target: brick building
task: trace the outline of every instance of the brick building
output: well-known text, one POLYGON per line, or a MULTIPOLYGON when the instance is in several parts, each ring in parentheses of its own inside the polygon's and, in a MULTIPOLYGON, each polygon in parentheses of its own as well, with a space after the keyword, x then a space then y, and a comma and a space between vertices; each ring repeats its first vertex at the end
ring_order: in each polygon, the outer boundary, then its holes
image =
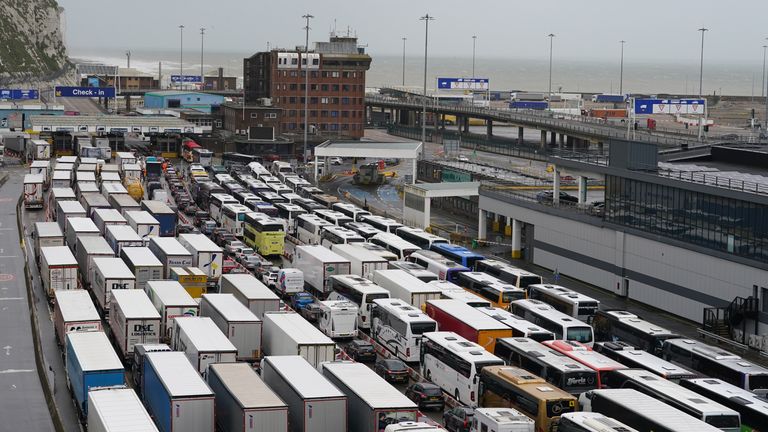
POLYGON ((283 133, 301 135, 304 129, 305 73, 309 70, 309 87, 308 120, 310 133, 330 137, 359 138, 363 136, 365 119, 364 113, 365 75, 371 64, 371 58, 357 43, 357 37, 331 35, 329 42, 315 42, 315 48, 306 55, 308 62, 304 59, 305 55, 302 48, 291 50, 276 49, 268 52, 259 52, 244 60, 244 86, 247 103, 254 103, 263 98, 270 98, 274 106, 282 108, 281 127, 283 133))
POLYGON ((281 132, 281 123, 282 109, 272 106, 267 106, 259 104, 249 104, 244 107, 241 104, 226 102, 220 105, 223 121, 223 128, 228 131, 240 135, 246 135, 249 128, 254 127, 269 127, 274 129, 274 134, 278 136, 281 132))

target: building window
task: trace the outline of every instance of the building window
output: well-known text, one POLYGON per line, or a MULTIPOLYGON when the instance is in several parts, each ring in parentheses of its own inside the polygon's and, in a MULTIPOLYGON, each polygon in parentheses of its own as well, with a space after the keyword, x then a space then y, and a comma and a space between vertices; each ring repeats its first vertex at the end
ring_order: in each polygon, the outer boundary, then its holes
POLYGON ((296 58, 292 58, 291 60, 291 64, 294 65, 298 65, 298 59, 296 58))
POLYGON ((321 110, 321 117, 328 117, 328 112, 327 110, 323 110, 322 112, 321 110))
POLYGON ((342 91, 348 92, 349 90, 350 92, 350 86, 346 84, 342 85, 342 91))
POLYGON ((310 104, 317 104, 319 99, 317 98, 319 97, 310 97, 310 104))
POLYGON ((277 118, 277 113, 265 113, 264 118, 275 119, 277 118))
POLYGON ((290 90, 293 90, 294 91, 298 89, 298 88, 297 84, 290 84, 290 90))
POLYGON ((316 65, 315 66, 319 65, 319 58, 313 58, 312 61, 312 65, 316 65))
POLYGON ((341 100, 342 105, 348 105, 350 100, 349 99, 348 97, 342 97, 341 100))
POLYGON ((338 130, 338 124, 330 124, 330 130, 334 131, 338 130))
POLYGON ((320 103, 323 104, 328 104, 329 102, 329 98, 325 97, 321 97, 323 98, 320 98, 320 103))
POLYGON ((321 90, 324 91, 328 91, 329 87, 327 84, 322 84, 321 86, 321 90))
POLYGON ((338 111, 330 111, 331 117, 338 117, 338 111))
POLYGON ((334 71, 330 72, 332 78, 339 78, 340 74, 338 71, 334 71))
POLYGON ((348 118, 349 116, 349 111, 343 111, 342 110, 341 115, 343 118, 348 118))
POLYGON ((313 78, 317 78, 319 75, 318 71, 311 71, 310 73, 310 77, 313 78))
POLYGON ((764 313, 768 313, 768 289, 763 287, 761 287, 761 305, 762 303, 761 311, 764 313))
POLYGON ((316 110, 311 110, 310 113, 310 117, 317 117, 318 113, 317 115, 318 111, 316 110))
POLYGON ((297 99, 296 97, 289 97, 289 103, 291 104, 295 104, 297 99))
POLYGON ((296 77, 297 75, 297 71, 290 71, 290 72, 289 76, 292 77, 296 77))
POLYGON ((312 84, 311 83, 310 88, 313 91, 317 91, 319 88, 320 87, 316 84, 312 84))
POLYGON ((253 119, 257 119, 258 117, 258 113, 250 113, 250 118, 253 119))
POLYGON ((306 90, 306 86, 305 84, 301 84, 300 87, 300 88, 302 91, 306 90))
POLYGON ((340 87, 339 86, 338 84, 333 84, 332 87, 332 89, 334 92, 338 92, 340 87))
POLYGON ((343 124, 342 125, 342 130, 349 130, 349 124, 345 123, 343 124))

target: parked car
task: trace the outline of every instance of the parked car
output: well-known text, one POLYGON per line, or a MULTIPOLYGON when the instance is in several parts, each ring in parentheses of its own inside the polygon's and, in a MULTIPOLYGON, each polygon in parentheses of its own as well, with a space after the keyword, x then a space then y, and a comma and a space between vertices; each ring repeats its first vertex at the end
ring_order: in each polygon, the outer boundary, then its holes
POLYGON ((223 260, 222 269, 222 273, 226 274, 234 272, 232 271, 238 268, 237 263, 233 260, 228 258, 223 260))
POLYGON ((419 382, 411 385, 406 389, 405 394, 408 398, 418 404, 420 409, 435 408, 441 411, 444 409, 445 403, 445 399, 441 388, 434 384, 427 382, 419 382))
POLYGON ((267 269, 263 269, 262 278, 262 282, 268 287, 273 289, 277 287, 278 278, 278 274, 280 269, 279 267, 272 266, 267 269))
POLYGON ((458 406, 446 412, 443 415, 444 424, 446 429, 451 432, 469 432, 473 416, 474 418, 474 411, 472 408, 464 406, 458 406))
POLYGON ((205 220, 200 224, 199 228, 201 232, 202 233, 208 235, 212 233, 214 229, 216 229, 217 226, 215 222, 211 220, 205 220))
POLYGON ((329 159, 328 160, 331 165, 341 165, 343 162, 341 158, 339 157, 329 157, 329 159))
POLYGON ((387 382, 408 382, 409 374, 406 365, 401 360, 382 358, 376 361, 374 368, 375 372, 383 377, 387 382))
POLYGON ((199 230, 192 225, 188 224, 178 224, 177 227, 177 234, 194 233, 199 233, 199 230))
POLYGON ((225 247, 225 251, 230 254, 236 256, 239 254, 242 249, 246 248, 246 246, 242 241, 236 240, 231 240, 227 242, 225 247))
POLYGON ((299 311, 301 309, 314 302, 314 297, 309 293, 305 291, 302 291, 291 296, 291 306, 295 311, 299 311))
POLYGON ((353 359, 358 362, 364 363, 369 362, 374 362, 377 358, 376 352, 372 344, 366 341, 356 339, 349 343, 346 349, 347 354, 353 359))
POLYGON ((250 271, 255 272, 260 268, 262 262, 260 257, 257 255, 246 255, 244 254, 240 256, 240 263, 250 271))
POLYGON ((322 314, 322 310, 319 304, 313 302, 308 304, 302 308, 299 312, 306 320, 313 323, 317 322, 318 318, 322 314))
POLYGON ((605 210, 605 202, 603 201, 597 201, 592 203, 590 208, 590 212, 595 215, 601 216, 604 214, 605 210))
MULTIPOLYGON (((539 192, 536 196, 537 201, 541 203, 553 203, 553 192, 550 190, 545 191, 539 192)), ((578 198, 574 196, 561 191, 559 194, 559 201, 562 203, 572 203, 574 204, 578 203, 578 198)))
POLYGON ((223 247, 229 242, 236 241, 236 237, 232 234, 228 232, 221 230, 223 231, 214 231, 214 241, 218 246, 223 247))

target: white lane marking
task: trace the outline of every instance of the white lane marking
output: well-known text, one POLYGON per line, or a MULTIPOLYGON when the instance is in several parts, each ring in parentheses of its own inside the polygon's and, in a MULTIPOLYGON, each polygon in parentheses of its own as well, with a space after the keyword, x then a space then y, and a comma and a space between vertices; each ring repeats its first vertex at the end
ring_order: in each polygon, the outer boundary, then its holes
POLYGON ((35 370, 31 369, 7 369, 5 370, 0 370, 0 374, 4 374, 23 373, 28 373, 35 372, 35 370))
POLYGON ((13 300, 24 300, 24 298, 20 297, 0 297, 0 301, 13 300))
POLYGON ((19 256, 11 255, 0 255, 0 258, 16 258, 19 256))

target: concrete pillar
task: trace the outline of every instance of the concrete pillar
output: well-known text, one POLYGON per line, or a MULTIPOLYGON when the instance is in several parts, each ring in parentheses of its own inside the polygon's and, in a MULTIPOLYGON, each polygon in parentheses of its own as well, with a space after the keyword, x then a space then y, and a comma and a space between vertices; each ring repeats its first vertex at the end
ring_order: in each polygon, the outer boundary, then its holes
POLYGON ((512 234, 512 229, 513 219, 510 217, 505 217, 505 221, 506 223, 504 229, 504 235, 507 236, 511 236, 512 234))
POLYGON ((604 143, 602 141, 598 141, 597 144, 599 154, 603 154, 604 150, 604 143))
POLYGON ((492 213, 492 228, 493 232, 499 232, 500 225, 499 223, 499 219, 498 215, 492 213))
POLYGON ((524 140, 524 128, 522 127, 518 127, 518 145, 522 145, 524 140))
POLYGON ((578 204, 583 206, 586 202, 587 194, 587 177, 579 176, 578 179, 578 204))
POLYGON ((478 230, 478 239, 485 240, 487 236, 487 222, 488 214, 485 210, 479 209, 478 230))
POLYGON ((463 131, 464 133, 468 133, 469 132, 470 118, 468 117, 464 117, 463 131))
POLYGON ((551 132, 550 140, 550 144, 553 148, 554 147, 557 145, 557 133, 555 132, 551 132))
POLYGON ((125 95, 125 111, 127 112, 131 112, 131 99, 129 95, 125 95))
POLYGON ((316 156, 314 158, 314 180, 317 185, 318 179, 318 174, 319 166, 318 168, 319 162, 319 158, 320 157, 316 156))
POLYGON ((560 174, 556 166, 554 166, 553 173, 553 206, 559 206, 560 182, 560 174))
POLYGON ((512 219, 511 233, 512 239, 511 243, 512 247, 511 256, 514 259, 520 259, 522 255, 521 243, 522 231, 522 222, 516 219, 512 219))
POLYGON ((540 148, 542 149, 546 149, 547 147, 547 132, 544 130, 542 130, 540 136, 541 136, 540 141, 540 148))
POLYGON ((566 139, 566 148, 571 149, 573 149, 574 143, 574 138, 571 136, 567 136, 566 139))
POLYGON ((565 134, 560 134, 559 137, 559 148, 562 148, 565 142, 565 134))
POLYGON ((424 198, 424 228, 431 226, 431 198, 424 198))
POLYGON ((487 139, 491 139, 493 135, 493 124, 492 120, 488 119, 486 123, 486 131, 487 139))

